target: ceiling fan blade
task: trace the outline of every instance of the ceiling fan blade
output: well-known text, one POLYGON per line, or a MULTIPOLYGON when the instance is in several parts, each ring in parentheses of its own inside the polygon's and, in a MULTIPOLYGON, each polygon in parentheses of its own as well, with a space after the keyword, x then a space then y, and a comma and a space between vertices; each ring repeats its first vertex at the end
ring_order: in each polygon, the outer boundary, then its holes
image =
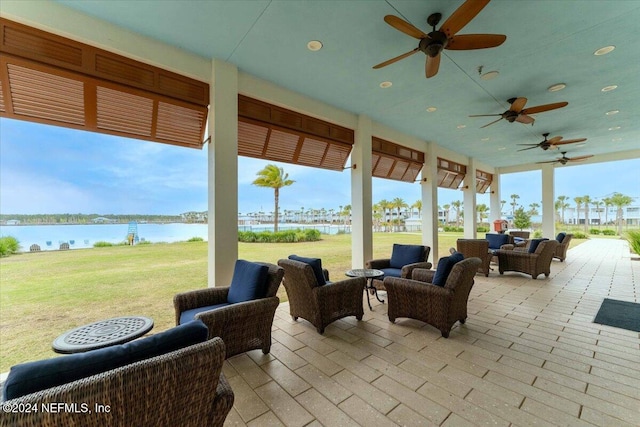
POLYGON ((537 144, 536 146, 526 148, 518 150, 516 151, 523 151, 537 148, 537 144))
POLYGON ((533 124, 535 120, 534 118, 522 113, 514 120, 520 123, 527 124, 533 124))
POLYGON ((508 110, 514 111, 518 113, 520 113, 526 104, 527 100, 528 99, 523 97, 519 97, 515 99, 515 100, 511 105, 510 109, 508 110))
POLYGON ((567 159, 570 161, 581 161, 591 157, 593 157, 593 155, 585 155, 583 156, 575 157, 567 159))
POLYGON ((374 66, 373 67, 374 69, 378 69, 386 66, 405 58, 414 54, 420 50, 417 48, 413 49, 413 50, 388 60, 374 66))
POLYGON ((562 136, 556 136, 552 138, 547 140, 550 144, 555 144, 561 141, 562 140, 562 136))
POLYGON ((468 35, 461 35, 455 36, 449 40, 445 48, 451 50, 467 50, 491 48, 501 45, 506 39, 506 35, 482 34, 472 34, 468 35))
POLYGON ((481 127, 481 128, 485 128, 503 119, 503 117, 500 117, 500 118, 481 127))
POLYGON ((575 143, 582 142, 588 140, 585 138, 579 138, 581 139, 564 140, 556 142, 553 142, 552 145, 561 145, 575 143))
POLYGON ((552 163, 556 163, 560 161, 561 160, 551 160, 553 161, 548 161, 536 162, 536 164, 541 164, 552 163))
POLYGON ((488 4, 490 0, 466 0, 443 24, 439 30, 443 32, 450 38, 453 36, 465 26, 488 4))
POLYGON ((486 117, 497 116, 501 116, 501 114, 487 114, 485 115, 469 115, 469 117, 486 117))
POLYGON ((539 144, 517 144, 515 145, 524 146, 534 146, 536 147, 541 145, 539 144))
POLYGON ((423 39, 429 36, 411 24, 396 16, 392 15, 386 15, 383 20, 396 29, 408 35, 417 39, 423 39))
POLYGON ((521 113, 526 114, 533 114, 547 111, 564 107, 569 104, 567 103, 569 102, 557 102, 559 103, 547 104, 533 107, 522 110, 521 113))
POLYGON ((427 56, 425 67, 426 78, 429 78, 434 76, 438 73, 440 62, 441 55, 439 54, 434 57, 427 56))

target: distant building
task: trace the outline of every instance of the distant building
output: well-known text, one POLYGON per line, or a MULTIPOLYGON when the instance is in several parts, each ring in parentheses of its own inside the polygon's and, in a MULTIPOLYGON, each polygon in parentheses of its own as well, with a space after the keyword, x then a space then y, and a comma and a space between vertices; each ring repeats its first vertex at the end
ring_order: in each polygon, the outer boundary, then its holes
POLYGON ((92 219, 92 222, 97 224, 108 223, 113 223, 116 221, 105 217, 97 217, 92 219))
POLYGON ((21 221, 19 220, 11 219, 13 220, 8 220, 6 221, 6 225, 19 225, 21 221))

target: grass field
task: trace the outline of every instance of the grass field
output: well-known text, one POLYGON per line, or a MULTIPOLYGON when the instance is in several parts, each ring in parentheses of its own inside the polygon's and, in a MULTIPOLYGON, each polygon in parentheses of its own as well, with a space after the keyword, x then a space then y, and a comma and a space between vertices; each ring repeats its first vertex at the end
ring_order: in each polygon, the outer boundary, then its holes
MULTIPOLYGON (((66 251, 51 251, 18 254, 0 259, 0 372, 6 372, 13 364, 57 356, 51 349, 51 343, 62 332, 84 324, 112 317, 127 315, 144 315, 154 319, 154 332, 166 330, 175 324, 172 300, 175 293, 207 287, 207 242, 181 242, 179 243, 108 247, 66 251)), ((240 259, 273 262, 292 254, 322 258, 324 267, 328 269, 332 280, 340 280, 351 266, 351 235, 323 235, 322 241, 310 243, 238 243, 240 259)), ((389 257, 393 243, 419 244, 422 236, 417 233, 375 233, 374 238, 374 258, 389 257)), ((448 248, 454 246, 461 233, 442 233, 439 237, 440 255, 445 254, 448 248)), ((281 299, 286 298, 284 287, 280 287, 281 299)))

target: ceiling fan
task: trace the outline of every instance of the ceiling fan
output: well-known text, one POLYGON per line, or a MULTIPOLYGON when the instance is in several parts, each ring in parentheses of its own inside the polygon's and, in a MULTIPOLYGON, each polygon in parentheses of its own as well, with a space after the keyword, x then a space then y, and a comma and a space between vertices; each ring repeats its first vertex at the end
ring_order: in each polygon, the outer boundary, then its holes
POLYGON ((535 119, 529 115, 565 107, 569 102, 561 102, 537 106, 528 108, 524 108, 528 98, 520 97, 517 98, 512 98, 507 101, 511 104, 510 108, 501 114, 471 115, 468 117, 479 117, 500 116, 500 118, 481 127, 484 128, 501 120, 504 119, 511 123, 515 121, 526 124, 534 124, 535 119))
POLYGON ((574 139, 568 140, 563 140, 561 136, 556 136, 548 140, 549 133, 543 133, 544 140, 539 143, 535 144, 516 144, 523 146, 529 146, 528 148, 524 148, 516 151, 523 151, 533 149, 539 147, 546 151, 551 148, 552 149, 557 149, 559 145, 569 144, 574 143, 582 142, 588 140, 585 138, 574 139))
POLYGON ((552 163, 560 163, 563 165, 567 164, 568 162, 572 162, 581 161, 591 157, 593 157, 593 155, 586 155, 572 158, 566 157, 566 152, 562 152, 562 157, 555 160, 550 161, 536 162, 537 164, 552 163))
POLYGON ((443 16, 439 13, 431 14, 427 20, 428 25, 432 27, 432 31, 428 35, 406 21, 394 15, 386 15, 383 20, 396 29, 419 40, 418 47, 401 55, 373 66, 374 70, 384 67, 421 51, 427 55, 425 66, 426 77, 430 78, 438 73, 442 49, 457 50, 463 50, 482 49, 500 46, 506 39, 506 35, 484 34, 455 35, 468 23, 488 4, 490 0, 466 0, 444 23, 438 31, 436 27, 443 16))

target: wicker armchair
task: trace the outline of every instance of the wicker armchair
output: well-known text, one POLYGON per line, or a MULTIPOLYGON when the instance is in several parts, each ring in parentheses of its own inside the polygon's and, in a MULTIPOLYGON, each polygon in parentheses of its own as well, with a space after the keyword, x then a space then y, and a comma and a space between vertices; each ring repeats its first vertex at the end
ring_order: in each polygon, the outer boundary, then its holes
POLYGON ((566 259, 566 256, 569 245, 573 237, 573 234, 566 234, 562 236, 562 232, 556 239, 559 243, 555 250, 554 257, 558 259, 562 262, 566 259), (559 239, 562 238, 562 240, 559 239))
POLYGON ((357 320, 362 320, 363 314, 363 291, 367 280, 363 277, 353 278, 318 286, 316 277, 311 266, 305 263, 289 259, 282 259, 277 262, 285 271, 283 283, 289 300, 290 314, 295 321, 300 317, 309 321, 316 327, 318 333, 323 334, 326 326, 339 319, 349 316, 356 316, 357 320))
POLYGON ((465 258, 477 257, 481 260, 481 264, 477 271, 483 273, 488 278, 492 255, 489 251, 489 242, 485 239, 458 239, 456 244, 457 246, 457 251, 463 254, 465 258))
MULTIPOLYGON (((381 270, 385 273, 385 277, 392 277, 411 278, 412 271, 417 268, 428 269, 432 267, 431 263, 427 261, 431 248, 428 246, 416 245, 394 245, 394 250, 399 246, 421 248, 420 262, 411 263, 400 266, 393 266, 394 252, 390 258, 367 260, 364 268, 371 269, 376 269, 381 270)), ((385 290, 383 279, 379 280, 375 279, 372 284, 379 290, 385 290)))
POLYGON ((414 279, 409 279, 388 277, 383 280, 388 293, 388 317, 391 322, 400 317, 407 317, 425 322, 439 329, 443 338, 448 338, 452 326, 458 321, 463 324, 467 317, 467 302, 470 291, 474 283, 474 277, 482 261, 478 258, 467 258, 454 265, 443 287, 431 284, 435 271, 423 269, 416 269, 413 273, 414 279))
POLYGON ((216 338, 159 356, 144 360, 72 382, 33 393, 4 402, 5 407, 28 408, 37 407, 39 411, 30 413, 20 412, 0 412, 0 425, 16 427, 89 426, 194 426, 222 426, 227 415, 233 406, 234 394, 222 372, 225 351, 222 339, 216 338), (76 410, 42 411, 43 404, 61 402, 76 406, 76 410), (110 412, 98 411, 96 405, 108 408, 110 412))
POLYGON ((550 265, 554 255, 558 242, 554 240, 544 240, 538 244, 537 249, 533 253, 523 250, 507 250, 503 249, 496 252, 498 257, 500 275, 507 271, 515 271, 531 275, 535 280, 541 273, 548 277, 550 273, 550 265))
MULTIPOLYGON (((194 317, 203 321, 209 329, 209 338, 220 337, 224 340, 226 348, 226 358, 255 349, 261 349, 264 354, 270 353, 271 341, 271 332, 274 315, 280 301, 276 295, 284 274, 284 270, 276 265, 267 263, 257 263, 269 266, 266 297, 250 301, 232 304, 213 309, 205 310, 197 314, 194 317)), ((177 294, 173 298, 176 325, 180 324, 181 314, 185 311, 227 303, 229 287, 216 287, 203 289, 177 294)))

